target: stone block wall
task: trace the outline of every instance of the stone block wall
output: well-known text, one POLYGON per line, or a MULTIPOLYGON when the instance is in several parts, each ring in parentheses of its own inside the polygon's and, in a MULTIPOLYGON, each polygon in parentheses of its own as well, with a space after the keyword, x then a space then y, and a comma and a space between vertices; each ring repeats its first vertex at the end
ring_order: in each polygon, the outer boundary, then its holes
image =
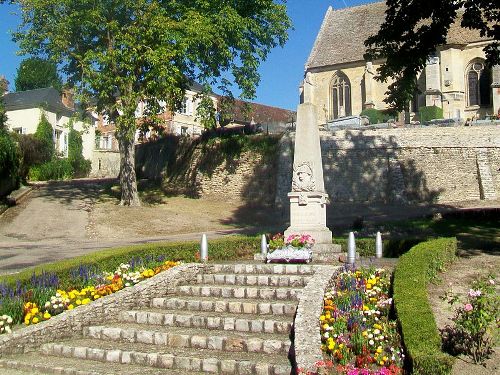
POLYGON ((114 178, 118 177, 120 169, 120 155, 118 151, 104 150, 93 150, 92 157, 91 161, 92 165, 90 177, 99 177, 97 178, 108 177, 114 178))
POLYGON ((486 150, 487 157, 496 196, 500 198, 500 126, 485 127, 446 127, 405 129, 384 129, 360 131, 343 130, 332 134, 324 131, 321 136, 321 142, 326 190, 333 202, 394 202, 400 194, 406 201, 429 202, 451 202, 481 199, 480 172, 478 166, 478 155, 480 149, 486 150))

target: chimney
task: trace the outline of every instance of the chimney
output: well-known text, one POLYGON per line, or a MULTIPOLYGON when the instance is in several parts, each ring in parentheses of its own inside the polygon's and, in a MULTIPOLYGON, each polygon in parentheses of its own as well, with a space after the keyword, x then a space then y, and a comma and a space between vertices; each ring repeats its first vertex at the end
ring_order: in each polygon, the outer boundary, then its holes
POLYGON ((2 96, 8 93, 9 81, 4 77, 6 76, 0 75, 0 96, 2 96))
POLYGON ((62 91, 62 95, 61 99, 64 106, 73 110, 75 109, 74 97, 74 93, 72 89, 70 88, 63 88, 62 91))

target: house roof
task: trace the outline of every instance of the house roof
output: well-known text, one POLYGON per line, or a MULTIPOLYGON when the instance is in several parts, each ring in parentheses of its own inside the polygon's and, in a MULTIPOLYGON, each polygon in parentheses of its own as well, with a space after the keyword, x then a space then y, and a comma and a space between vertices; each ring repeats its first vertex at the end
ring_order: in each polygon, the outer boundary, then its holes
MULTIPOLYGON (((364 41, 370 36, 378 33, 380 26, 384 21, 385 17, 386 3, 383 1, 335 10, 330 6, 327 11, 306 65, 306 69, 321 67, 351 62, 364 61, 363 55, 365 51, 364 41)), ((467 44, 486 39, 481 37, 478 31, 462 28, 459 21, 450 26, 447 38, 447 44, 467 44)))
POLYGON ((251 102, 246 102, 235 98, 233 121, 242 123, 249 122, 253 119, 254 122, 259 124, 282 123, 289 123, 297 117, 294 111, 251 102), (251 111, 248 116, 250 119, 247 118, 244 113, 245 103, 250 105, 251 111))
POLYGON ((45 88, 9 93, 3 96, 5 107, 7 111, 42 107, 45 109, 57 112, 73 113, 75 111, 62 104, 61 95, 59 91, 51 87, 49 88, 45 88))

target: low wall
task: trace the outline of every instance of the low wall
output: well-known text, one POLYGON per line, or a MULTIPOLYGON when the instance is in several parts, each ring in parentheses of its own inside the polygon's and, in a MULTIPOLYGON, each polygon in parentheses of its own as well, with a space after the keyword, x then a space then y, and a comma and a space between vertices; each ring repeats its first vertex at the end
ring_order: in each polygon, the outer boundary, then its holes
POLYGON ((126 288, 111 295, 99 299, 87 305, 80 306, 76 309, 67 311, 39 324, 29 326, 9 334, 1 335, 0 340, 0 354, 20 354, 34 350, 42 344, 66 338, 82 336, 82 328, 86 326, 112 322, 118 318, 120 311, 148 306, 153 297, 161 297, 174 293, 177 285, 184 282, 194 282, 199 271, 206 266, 199 264, 187 264, 175 267, 159 274, 132 287, 126 288))
POLYGON ((104 150, 94 150, 92 154, 91 165, 91 170, 90 177, 100 178, 107 177, 111 178, 115 178, 119 176, 120 168, 120 154, 118 151, 104 150))

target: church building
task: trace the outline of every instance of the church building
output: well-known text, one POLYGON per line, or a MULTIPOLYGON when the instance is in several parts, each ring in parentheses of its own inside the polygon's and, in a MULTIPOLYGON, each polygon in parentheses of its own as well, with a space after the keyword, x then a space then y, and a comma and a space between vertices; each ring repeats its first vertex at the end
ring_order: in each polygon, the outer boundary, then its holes
MULTIPOLYGON (((363 57, 365 50, 364 42, 368 37, 377 33, 385 18, 386 2, 377 2, 368 4, 336 10, 329 6, 305 67, 305 78, 301 87, 301 102, 310 102, 316 105, 320 125, 341 117, 359 115, 364 109, 371 108, 382 110, 387 109, 387 104, 383 102, 389 82, 384 83, 374 80, 380 61, 365 61, 363 57)), ((500 108, 500 66, 489 69, 485 63, 485 55, 483 49, 490 41, 480 36, 478 31, 462 28, 458 19, 450 28, 447 38, 447 44, 439 47, 435 55, 429 58, 426 67, 417 77, 420 93, 415 95, 415 99, 410 107, 412 120, 418 120, 418 108, 425 106, 437 106, 442 108, 444 118, 461 119, 482 119, 489 115, 496 115, 500 108)))

